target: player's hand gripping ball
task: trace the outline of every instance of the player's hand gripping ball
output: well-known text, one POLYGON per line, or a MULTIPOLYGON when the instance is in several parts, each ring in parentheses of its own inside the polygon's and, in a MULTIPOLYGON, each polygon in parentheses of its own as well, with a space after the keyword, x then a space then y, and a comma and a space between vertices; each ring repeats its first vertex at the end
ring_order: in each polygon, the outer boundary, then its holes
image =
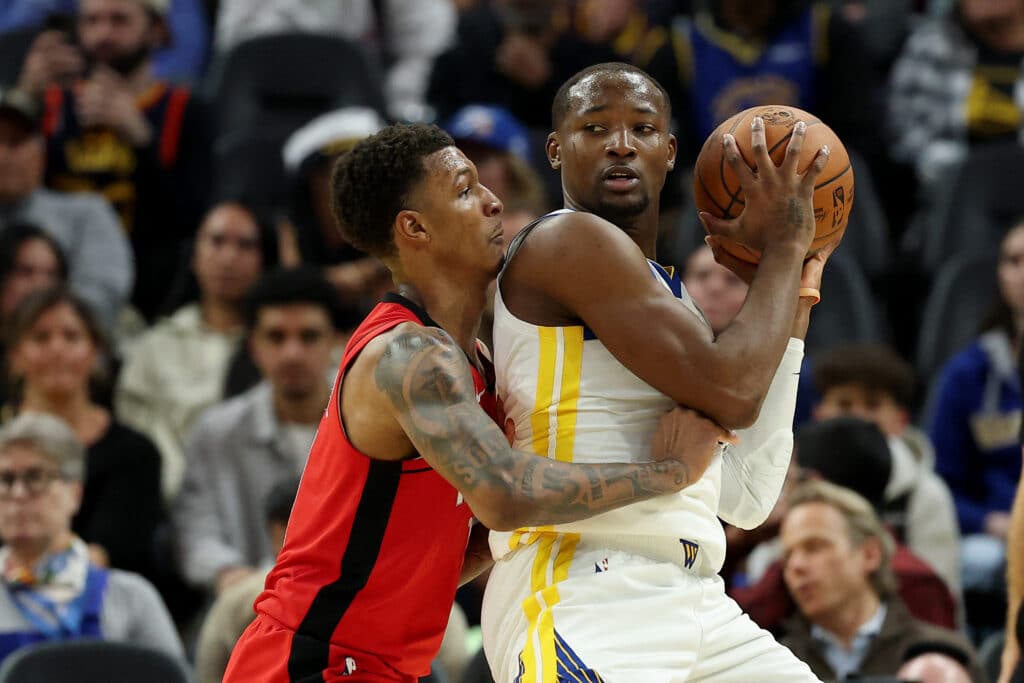
MULTIPOLYGON (((694 188, 696 208, 719 218, 730 219, 738 217, 744 208, 744 195, 738 179, 726 161, 722 139, 725 133, 732 133, 745 163, 756 171, 751 150, 751 121, 758 115, 764 120, 766 141, 770 156, 777 166, 783 162, 794 124, 801 120, 807 125, 798 168, 801 173, 807 170, 821 146, 828 145, 830 152, 828 162, 816 182, 813 201, 816 232, 808 254, 812 254, 825 245, 841 238, 846 228, 854 198, 854 175, 846 149, 836 134, 818 118, 798 108, 781 105, 767 105, 748 109, 735 115, 724 122, 707 138, 696 161, 694 176, 694 188)), ((739 259, 754 264, 760 261, 760 252, 748 246, 726 241, 722 246, 739 259)))

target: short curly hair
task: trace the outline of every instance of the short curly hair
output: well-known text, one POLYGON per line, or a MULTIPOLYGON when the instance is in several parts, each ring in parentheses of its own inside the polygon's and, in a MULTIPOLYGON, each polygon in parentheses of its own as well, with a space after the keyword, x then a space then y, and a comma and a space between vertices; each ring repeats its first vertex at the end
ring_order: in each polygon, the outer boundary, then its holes
POLYGON ((331 178, 332 210, 343 236, 357 248, 379 258, 389 257, 395 253, 392 227, 397 214, 406 208, 409 193, 425 175, 424 158, 455 143, 448 133, 433 125, 417 124, 399 124, 390 126, 356 144, 352 150, 338 159, 331 178))

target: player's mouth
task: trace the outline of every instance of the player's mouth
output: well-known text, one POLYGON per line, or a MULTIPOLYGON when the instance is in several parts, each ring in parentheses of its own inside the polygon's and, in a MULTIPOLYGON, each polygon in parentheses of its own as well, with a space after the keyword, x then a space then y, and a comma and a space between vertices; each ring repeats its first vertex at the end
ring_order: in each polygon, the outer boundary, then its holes
POLYGON ((637 187, 640 183, 640 175, 631 167, 623 165, 617 165, 606 168, 602 174, 601 178, 605 187, 615 192, 628 192, 637 187))
POLYGON ((490 237, 490 242, 497 242, 504 243, 504 234, 503 225, 501 221, 499 221, 496 226, 490 237))

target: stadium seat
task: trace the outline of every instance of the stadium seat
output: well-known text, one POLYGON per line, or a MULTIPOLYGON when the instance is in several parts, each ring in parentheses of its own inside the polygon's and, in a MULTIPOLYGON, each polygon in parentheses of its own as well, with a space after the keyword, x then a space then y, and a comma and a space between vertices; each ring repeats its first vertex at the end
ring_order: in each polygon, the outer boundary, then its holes
POLYGON ((935 273, 948 259, 965 254, 994 253, 1002 236, 1014 221, 1024 216, 1024 194, 1021 190, 1021 177, 1024 172, 1024 148, 1014 142, 982 146, 972 150, 963 165, 950 176, 943 191, 938 193, 935 205, 924 219, 925 223, 919 227, 921 263, 927 272, 935 273))
POLYGON ((885 337, 884 331, 885 327, 881 314, 872 297, 865 277, 858 265, 848 253, 840 251, 834 254, 824 272, 822 286, 822 301, 814 308, 806 340, 805 354, 812 355, 842 343, 882 342, 885 337))
POLYGON ((20 649, 8 656, 0 667, 0 683, 109 683, 117 681, 145 681, 149 683, 189 683, 189 676, 182 663, 163 652, 132 644, 95 640, 78 640, 74 641, 50 642, 20 649))
POLYGON ((282 158, 282 147, 290 132, 289 128, 269 126, 229 132, 216 140, 213 151, 215 173, 214 196, 216 201, 240 201, 270 215, 287 204, 289 189, 282 158))
POLYGON ((916 368, 921 378, 931 378, 953 354, 965 347, 977 336, 979 326, 996 294, 996 259, 994 250, 991 254, 961 256, 946 263, 938 272, 931 292, 925 304, 915 361, 916 368))
POLYGON ((359 43, 334 36, 304 33, 285 33, 258 37, 242 42, 225 55, 214 66, 204 89, 214 103, 217 134, 222 135, 230 131, 272 126, 294 130, 317 115, 345 105, 364 105, 385 113, 382 72, 374 56, 359 43))

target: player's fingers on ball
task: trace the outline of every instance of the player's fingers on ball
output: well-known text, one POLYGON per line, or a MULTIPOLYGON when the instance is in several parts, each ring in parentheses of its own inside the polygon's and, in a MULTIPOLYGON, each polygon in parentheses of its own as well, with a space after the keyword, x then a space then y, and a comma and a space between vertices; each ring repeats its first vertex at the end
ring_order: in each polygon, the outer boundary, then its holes
POLYGON ((706 212, 699 212, 698 216, 709 236, 715 236, 719 235, 726 236, 733 236, 739 229, 739 225, 737 219, 723 219, 706 212))
POLYGON ((751 148, 755 164, 759 168, 764 168, 775 167, 770 157, 767 146, 764 120, 760 117, 754 117, 751 124, 751 148))
POLYGON ((756 176, 743 158, 733 135, 727 133, 723 137, 723 143, 725 159, 739 179, 741 185, 745 190, 749 190, 751 183, 756 180, 756 176))
POLYGON ((798 121, 794 126, 790 139, 787 145, 786 153, 782 164, 782 168, 787 171, 792 172, 797 168, 804 143, 806 131, 806 124, 802 121, 798 121))
POLYGON ((808 168, 804 173, 802 181, 805 189, 813 192, 815 182, 827 164, 829 157, 830 151, 827 145, 823 145, 818 151, 814 159, 808 168))

